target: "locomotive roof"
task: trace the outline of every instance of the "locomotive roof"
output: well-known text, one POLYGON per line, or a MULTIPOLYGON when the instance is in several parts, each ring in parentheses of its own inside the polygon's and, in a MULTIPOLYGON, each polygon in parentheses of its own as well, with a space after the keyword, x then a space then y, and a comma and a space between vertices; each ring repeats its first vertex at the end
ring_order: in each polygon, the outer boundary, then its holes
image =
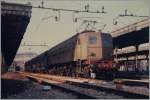
POLYGON ((90 30, 87 30, 83 31, 79 33, 77 33, 71 37, 59 43, 55 46, 49 49, 48 51, 50 51, 51 49, 51 51, 59 46, 64 43, 68 41, 69 40, 70 40, 75 37, 81 34, 83 34, 89 32, 96 32, 91 30, 90 30))
POLYGON ((75 37, 79 35, 78 33, 69 38, 59 43, 53 47, 48 50, 48 51, 51 50, 55 49, 55 48, 64 43, 68 41, 69 40, 70 40, 75 37))

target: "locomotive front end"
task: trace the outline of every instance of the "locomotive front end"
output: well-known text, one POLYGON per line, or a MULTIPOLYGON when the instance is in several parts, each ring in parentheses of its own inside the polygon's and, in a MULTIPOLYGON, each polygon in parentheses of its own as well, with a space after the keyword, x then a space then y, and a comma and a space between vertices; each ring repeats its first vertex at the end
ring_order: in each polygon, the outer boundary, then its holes
POLYGON ((113 76, 114 72, 114 68, 113 55, 112 57, 113 53, 113 45, 112 38, 110 34, 104 33, 95 32, 91 34, 88 34, 87 41, 88 45, 87 43, 87 60, 90 67, 90 70, 92 74, 94 73, 97 78, 100 76, 107 77, 107 78, 111 76, 113 76))
POLYGON ((110 34, 97 32, 95 32, 87 34, 87 60, 88 60, 90 64, 91 64, 95 63, 94 64, 100 61, 104 61, 105 59, 105 61, 112 60, 113 50, 113 45, 112 38, 110 34))

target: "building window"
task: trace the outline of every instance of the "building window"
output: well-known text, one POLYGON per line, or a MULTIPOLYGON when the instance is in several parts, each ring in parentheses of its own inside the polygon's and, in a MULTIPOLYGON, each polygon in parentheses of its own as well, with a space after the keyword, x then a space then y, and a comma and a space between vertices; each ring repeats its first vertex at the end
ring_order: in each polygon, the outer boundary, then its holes
POLYGON ((90 36, 89 39, 89 44, 96 44, 97 42, 97 37, 95 36, 90 36))

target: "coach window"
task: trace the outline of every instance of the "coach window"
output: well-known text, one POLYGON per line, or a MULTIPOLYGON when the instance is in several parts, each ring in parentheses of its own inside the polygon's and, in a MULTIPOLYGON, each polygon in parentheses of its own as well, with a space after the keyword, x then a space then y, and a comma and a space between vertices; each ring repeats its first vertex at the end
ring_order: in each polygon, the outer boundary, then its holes
POLYGON ((88 40, 89 44, 96 44, 97 42, 97 37, 95 36, 89 36, 89 40, 88 38, 89 42, 88 40))

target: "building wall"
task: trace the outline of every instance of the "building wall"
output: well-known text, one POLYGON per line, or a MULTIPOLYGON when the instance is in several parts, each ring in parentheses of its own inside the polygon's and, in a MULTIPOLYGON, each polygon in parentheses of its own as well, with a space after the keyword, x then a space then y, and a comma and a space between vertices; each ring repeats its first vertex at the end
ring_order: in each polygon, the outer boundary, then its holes
POLYGON ((29 52, 25 53, 21 53, 17 54, 11 66, 13 67, 11 69, 16 67, 14 66, 18 66, 22 69, 20 70, 24 70, 24 66, 25 62, 38 55, 36 53, 32 53, 29 52))

